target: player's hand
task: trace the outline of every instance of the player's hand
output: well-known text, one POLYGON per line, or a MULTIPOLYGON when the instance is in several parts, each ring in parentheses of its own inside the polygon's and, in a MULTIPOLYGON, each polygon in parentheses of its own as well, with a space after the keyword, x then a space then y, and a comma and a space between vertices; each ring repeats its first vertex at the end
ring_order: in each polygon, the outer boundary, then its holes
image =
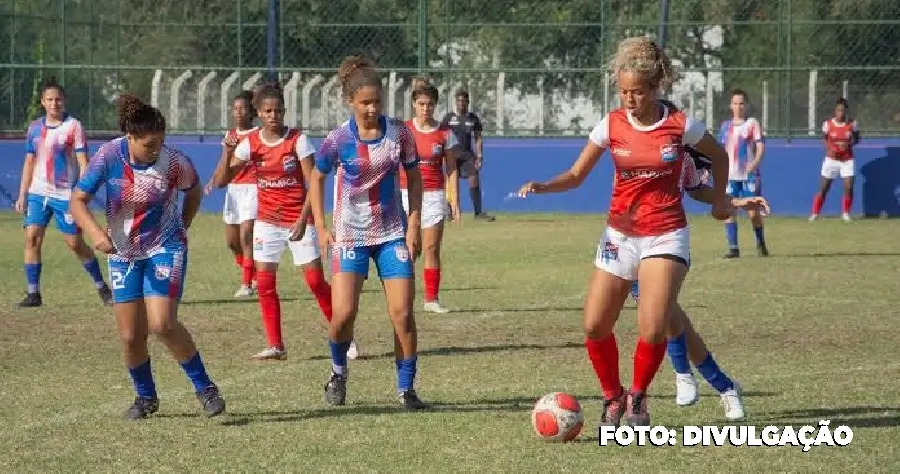
POLYGON ((747 210, 760 212, 761 215, 768 215, 770 212, 770 206, 766 199, 762 197, 751 197, 747 198, 736 198, 732 200, 733 207, 747 210))
POLYGON ((418 258, 421 252, 422 245, 421 238, 421 232, 418 226, 409 226, 406 235, 406 244, 411 256, 412 261, 415 262, 418 258))
POLYGON ((525 184, 518 190, 517 195, 521 198, 526 198, 530 194, 535 194, 543 191, 545 187, 542 183, 534 182, 529 182, 525 184))
POLYGON ((224 139, 223 144, 228 151, 233 151, 238 145, 240 141, 237 136, 231 135, 224 139))
POLYGON ((91 239, 94 243, 93 248, 100 252, 108 254, 115 254, 115 248, 111 239, 109 230, 98 229, 95 233, 91 235, 91 239))
POLYGON ((302 239, 306 232, 307 224, 305 219, 298 219, 298 221, 293 224, 290 230, 289 239, 291 241, 298 241, 302 239))
POLYGON ((450 208, 450 213, 452 222, 456 223, 460 222, 461 218, 461 213, 458 204, 451 203, 449 204, 450 208))
POLYGON ((20 213, 24 213, 25 212, 26 204, 26 198, 22 197, 19 197, 15 203, 15 208, 16 212, 20 213))
POLYGON ((319 242, 320 251, 323 258, 330 255, 330 250, 334 243, 333 236, 329 230, 323 226, 316 228, 319 242))
POLYGON ((211 192, 213 188, 211 181, 210 183, 208 183, 204 186, 203 191, 204 195, 209 195, 211 192))
POLYGON ((734 209, 731 200, 726 196, 723 195, 716 199, 713 203, 711 212, 713 217, 718 220, 725 220, 733 216, 734 209))

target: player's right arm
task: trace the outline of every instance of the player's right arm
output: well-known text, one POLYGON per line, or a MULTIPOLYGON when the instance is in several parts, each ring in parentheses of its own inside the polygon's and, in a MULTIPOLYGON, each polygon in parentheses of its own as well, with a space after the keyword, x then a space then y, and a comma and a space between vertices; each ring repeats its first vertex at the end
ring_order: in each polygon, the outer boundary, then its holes
POLYGON ((567 191, 576 188, 581 185, 599 161, 609 144, 609 125, 608 116, 602 119, 589 135, 589 139, 579 156, 570 169, 543 183, 530 182, 521 187, 518 194, 523 197, 530 193, 555 193, 567 191))
POLYGON ((207 191, 214 187, 217 188, 221 188, 226 186, 230 180, 228 177, 231 164, 231 154, 227 142, 233 143, 233 134, 228 133, 222 142, 222 150, 219 161, 209 182, 205 188, 207 191))
POLYGON ((322 254, 327 256, 327 249, 333 239, 325 224, 325 210, 324 206, 325 200, 325 177, 334 170, 338 162, 336 144, 333 137, 330 133, 325 139, 315 157, 315 165, 309 180, 308 200, 322 249, 322 254))
POLYGON ((223 153, 227 155, 223 157, 223 164, 228 162, 228 166, 223 166, 224 174, 218 177, 218 182, 223 183, 220 187, 230 182, 234 177, 243 167, 248 166, 252 156, 252 151, 250 144, 249 137, 241 139, 235 136, 225 139, 223 153))
POLYGON ((35 135, 32 126, 26 131, 26 150, 25 159, 23 165, 20 187, 18 198, 15 204, 16 212, 25 212, 28 191, 31 185, 36 162, 36 150, 34 144, 35 135))
POLYGON ((87 168, 76 185, 70 201, 70 212, 77 225, 90 237, 96 250, 106 253, 114 253, 115 250, 111 240, 104 229, 100 226, 89 209, 89 203, 107 180, 106 157, 104 153, 105 147, 101 147, 88 164, 87 168))

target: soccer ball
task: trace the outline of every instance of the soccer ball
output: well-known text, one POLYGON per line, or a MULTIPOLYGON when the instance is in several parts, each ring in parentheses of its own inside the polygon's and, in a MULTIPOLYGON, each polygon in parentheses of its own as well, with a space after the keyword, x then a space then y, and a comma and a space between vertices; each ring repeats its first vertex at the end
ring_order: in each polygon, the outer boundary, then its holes
POLYGON ((580 433, 583 426, 583 416, 580 404, 574 396, 561 392, 554 392, 541 397, 535 404, 531 414, 533 428, 539 437, 546 441, 555 442, 566 442, 574 440, 580 433))

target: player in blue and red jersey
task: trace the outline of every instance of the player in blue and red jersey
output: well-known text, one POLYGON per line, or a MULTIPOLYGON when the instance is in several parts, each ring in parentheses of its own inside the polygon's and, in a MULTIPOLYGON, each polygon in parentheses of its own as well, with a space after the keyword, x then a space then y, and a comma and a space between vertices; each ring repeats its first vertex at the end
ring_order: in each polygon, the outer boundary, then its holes
MULTIPOLYGON (((729 178, 727 189, 730 196, 740 198, 761 196, 761 180, 760 165, 764 154, 765 148, 761 126, 755 118, 746 116, 746 108, 748 104, 747 92, 736 88, 731 94, 731 104, 732 118, 723 122, 719 134, 719 141, 727 151, 730 159, 729 178)), ((758 256, 769 256, 764 236, 763 219, 760 213, 754 210, 747 210, 756 236, 758 256)), ((724 258, 739 258, 738 231, 735 218, 731 217, 725 221, 726 236, 729 249, 724 258)))
POLYGON ((109 269, 113 295, 113 309, 124 349, 126 362, 138 396, 127 412, 128 419, 141 419, 157 411, 159 406, 147 345, 148 334, 152 332, 163 341, 190 379, 207 416, 216 416, 225 410, 225 404, 216 385, 211 381, 189 332, 177 319, 177 310, 183 291, 188 249, 186 232, 199 209, 202 194, 196 171, 190 159, 177 150, 164 145, 166 122, 159 110, 126 93, 119 98, 118 107, 119 125, 125 136, 104 144, 92 158, 86 172, 78 182, 71 205, 71 211, 77 223, 88 233, 96 249, 109 255, 109 269), (102 229, 88 209, 88 203, 101 188, 106 190, 106 216, 108 229, 102 229), (184 193, 184 202, 179 212, 179 191, 184 193))
POLYGON ((343 92, 353 113, 349 120, 328 134, 317 155, 310 183, 309 198, 323 253, 331 251, 333 313, 329 332, 332 361, 332 374, 324 389, 327 402, 337 406, 345 403, 348 371, 346 354, 351 340, 362 287, 369 272, 369 259, 374 260, 386 295, 388 310, 395 332, 395 359, 398 376, 398 399, 406 409, 426 408, 414 389, 417 361, 417 339, 413 305, 415 291, 413 262, 421 247, 422 178, 418 168, 415 142, 408 128, 399 120, 382 115, 382 80, 371 61, 351 55, 343 61, 338 72, 343 92), (325 226, 324 189, 326 175, 336 170, 332 231, 325 226), (406 170, 409 207, 408 221, 402 205, 398 177, 400 165, 406 170))
POLYGON ((104 279, 96 256, 84 240, 69 211, 69 203, 72 188, 87 165, 87 147, 84 132, 80 121, 65 112, 65 94, 62 86, 52 76, 41 88, 41 104, 46 114, 31 123, 27 131, 25 161, 23 167, 20 191, 15 207, 18 212, 24 213, 25 243, 24 267, 27 283, 27 294, 18 307, 38 307, 42 305, 42 297, 40 292, 41 252, 47 225, 53 217, 67 245, 77 256, 90 276, 104 303, 109 304, 111 300, 111 292, 104 279))

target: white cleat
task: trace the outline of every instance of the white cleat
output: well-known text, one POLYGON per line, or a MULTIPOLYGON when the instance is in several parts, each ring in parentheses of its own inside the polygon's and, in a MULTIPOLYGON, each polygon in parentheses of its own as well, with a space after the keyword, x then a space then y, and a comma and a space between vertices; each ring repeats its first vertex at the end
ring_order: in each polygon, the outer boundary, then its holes
POLYGON ((351 341, 351 342, 346 354, 347 358, 351 360, 355 360, 359 358, 360 353, 359 349, 355 341, 351 341))
POLYGON ((255 293, 252 288, 245 285, 242 285, 236 292, 234 295, 235 298, 243 298, 252 297, 255 293))
POLYGON ((286 360, 287 356, 286 350, 280 349, 273 347, 269 347, 250 357, 254 360, 260 361, 271 360, 286 360))
POLYGON ((450 312, 450 310, 444 307, 437 301, 431 302, 425 302, 423 307, 424 311, 432 313, 441 314, 445 314, 450 312))
POLYGON ((843 213, 842 216, 842 220, 846 222, 851 222, 852 220, 852 219, 849 213, 843 213))
POLYGON ((690 406, 694 404, 698 401, 698 386, 693 373, 683 374, 676 373, 676 404, 679 406, 690 406))
POLYGON ((725 410, 725 418, 729 421, 735 421, 743 419, 745 415, 742 399, 740 385, 736 382, 734 382, 734 387, 721 394, 721 402, 725 410))
POLYGON ((819 215, 817 214, 811 214, 808 219, 810 222, 815 221, 818 219, 819 215))

